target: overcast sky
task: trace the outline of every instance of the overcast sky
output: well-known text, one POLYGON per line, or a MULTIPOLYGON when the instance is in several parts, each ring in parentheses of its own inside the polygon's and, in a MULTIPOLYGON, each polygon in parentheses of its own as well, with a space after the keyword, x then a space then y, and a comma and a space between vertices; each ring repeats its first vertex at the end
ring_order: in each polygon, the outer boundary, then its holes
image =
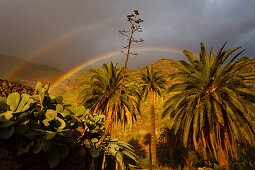
MULTIPOLYGON (((128 42, 123 37, 118 34, 118 30, 128 28, 128 24, 126 21, 126 15, 132 13, 133 9, 138 9, 140 13, 139 17, 144 20, 142 27, 144 32, 136 35, 137 38, 144 38, 144 43, 134 46, 139 47, 151 46, 184 49, 188 49, 196 53, 199 50, 200 42, 204 42, 207 48, 214 46, 216 50, 227 40, 229 48, 237 46, 241 46, 246 49, 244 54, 250 57, 255 57, 255 0, 0 0, 0 54, 21 57, 26 57, 37 51, 42 50, 42 52, 32 59, 31 62, 47 64, 66 71, 97 56, 121 49, 128 42), (67 36, 57 43, 53 41, 63 38, 63 34, 67 36), (47 44, 55 44, 50 48, 47 44)), ((129 68, 134 69, 153 63, 161 58, 180 59, 184 59, 182 54, 154 51, 156 52, 140 52, 138 56, 131 57, 129 63, 129 68)), ((119 62, 119 66, 124 64, 124 56, 111 58, 116 62, 119 62)), ((93 66, 102 65, 101 61, 93 66)))

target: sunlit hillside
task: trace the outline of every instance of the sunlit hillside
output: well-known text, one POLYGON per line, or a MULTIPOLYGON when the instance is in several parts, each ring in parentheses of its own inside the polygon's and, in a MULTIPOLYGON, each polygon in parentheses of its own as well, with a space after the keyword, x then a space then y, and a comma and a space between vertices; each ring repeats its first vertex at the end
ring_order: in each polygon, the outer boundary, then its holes
MULTIPOLYGON (((150 118, 149 109, 149 102, 148 99, 145 103, 141 103, 141 111, 142 115, 138 116, 138 120, 137 121, 131 128, 129 127, 128 126, 125 133, 123 133, 123 128, 122 130, 121 126, 117 126, 116 131, 116 138, 118 138, 127 142, 133 138, 142 141, 144 136, 148 133, 149 133, 150 121, 149 123, 150 118)), ((58 95, 62 95, 67 103, 74 104, 75 104, 77 98, 78 92, 79 94, 78 86, 80 81, 87 80, 91 77, 92 74, 88 71, 87 70, 83 70, 73 75, 67 79, 62 82, 64 83, 61 84, 56 88, 52 91, 52 94, 58 95)), ((172 73, 177 72, 177 69, 172 66, 171 67, 171 63, 175 61, 168 59, 162 59, 151 65, 156 69, 154 70, 161 71, 162 76, 163 75, 167 75, 172 73)), ((161 115, 163 107, 163 98, 158 98, 158 99, 155 104, 156 115, 156 119, 157 125, 156 124, 157 134, 159 134, 159 131, 163 126, 162 122, 166 121, 161 119, 161 115)), ((133 78, 140 78, 140 73, 145 72, 147 68, 140 68, 142 69, 127 71, 127 75, 133 78)), ((145 149, 148 151, 148 148, 145 149)), ((170 81, 169 84, 170 86, 170 81)))

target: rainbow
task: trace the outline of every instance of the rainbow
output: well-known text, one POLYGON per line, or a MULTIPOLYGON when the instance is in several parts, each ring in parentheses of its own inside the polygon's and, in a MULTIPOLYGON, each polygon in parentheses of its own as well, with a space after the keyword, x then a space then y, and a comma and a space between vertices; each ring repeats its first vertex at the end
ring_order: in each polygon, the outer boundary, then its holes
MULTIPOLYGON (((102 55, 96 56, 92 59, 81 64, 70 70, 66 73, 64 74, 57 80, 52 84, 50 88, 50 92, 52 91, 58 86, 65 80, 81 70, 93 64, 103 60, 109 58, 121 55, 122 53, 119 51, 113 51, 102 55)), ((130 51, 133 52, 161 52, 176 53, 181 54, 182 52, 182 50, 181 49, 165 47, 161 47, 147 46, 149 47, 135 48, 130 51)))
POLYGON ((82 26, 65 33, 64 33, 53 39, 52 39, 46 43, 42 46, 36 49, 31 53, 28 55, 24 57, 24 60, 18 63, 9 70, 5 75, 7 77, 11 77, 17 74, 27 66, 30 63, 26 61, 30 61, 30 62, 41 56, 47 52, 61 44, 75 35, 78 34, 82 33, 87 32, 105 24, 111 24, 114 22, 121 21, 121 19, 119 16, 118 18, 114 18, 105 20, 103 20, 87 25, 82 26))

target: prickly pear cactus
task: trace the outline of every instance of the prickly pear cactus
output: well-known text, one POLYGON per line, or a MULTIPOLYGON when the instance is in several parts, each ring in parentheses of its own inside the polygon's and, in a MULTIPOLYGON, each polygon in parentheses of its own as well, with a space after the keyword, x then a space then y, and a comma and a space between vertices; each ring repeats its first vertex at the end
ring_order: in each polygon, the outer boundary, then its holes
MULTIPOLYGON (((25 94, 20 94, 16 92, 10 94, 6 99, 0 97, 0 106, 1 110, 0 115, 0 161, 12 159, 19 161, 12 163, 25 169, 29 168, 25 166, 35 166, 34 162, 37 161, 42 162, 43 166, 45 160, 48 166, 40 169, 45 169, 54 168, 61 164, 65 164, 63 160, 69 159, 70 152, 73 154, 81 154, 82 150, 82 161, 87 164, 88 170, 95 165, 90 164, 95 158, 99 161, 108 156, 112 158, 116 157, 119 164, 123 165, 123 156, 125 152, 131 155, 132 151, 122 152, 126 149, 118 145, 116 140, 112 141, 107 139, 97 149, 96 144, 104 133, 105 128, 104 115, 94 114, 83 106, 73 107, 63 103, 63 97, 56 97, 52 96, 48 93, 49 85, 43 86, 40 82, 36 86, 36 93, 32 96, 25 94), (6 145, 2 146, 1 143, 9 143, 6 145), (78 148, 80 152, 78 152, 73 148, 78 148), (21 163, 26 162, 26 164, 21 163)), ((36 166, 31 169, 37 169, 36 166)), ((80 165, 76 168, 80 169, 80 165)))

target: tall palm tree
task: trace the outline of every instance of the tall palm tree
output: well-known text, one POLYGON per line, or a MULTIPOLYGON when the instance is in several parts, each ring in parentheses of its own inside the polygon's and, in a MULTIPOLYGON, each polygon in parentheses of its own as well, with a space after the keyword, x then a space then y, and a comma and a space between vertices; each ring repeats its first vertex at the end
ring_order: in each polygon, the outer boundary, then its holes
POLYGON ((155 94, 161 96, 161 90, 165 88, 165 85, 167 81, 165 79, 162 75, 159 75, 159 72, 155 71, 154 70, 152 66, 150 68, 146 67, 146 73, 141 73, 141 90, 144 96, 144 98, 145 100, 148 96, 149 93, 150 97, 150 109, 151 127, 150 131, 151 135, 151 146, 152 164, 152 168, 155 168, 156 166, 156 142, 155 123, 155 115, 154 102, 155 104, 154 98, 155 94))
MULTIPOLYGON (((90 70, 93 74, 89 80, 90 81, 85 81, 80 83, 80 92, 78 96, 79 102, 85 106, 85 107, 91 109, 94 113, 98 112, 102 114, 106 115, 108 122, 111 117, 119 94, 123 72, 123 68, 119 67, 111 62, 108 64, 104 64, 103 67, 90 70)), ((138 89, 133 83, 126 79, 125 85, 123 87, 119 103, 117 107, 117 113, 115 118, 115 122, 119 121, 125 127, 128 122, 132 126, 132 122, 136 120, 138 114, 140 114, 140 110, 139 105, 140 97, 138 89)))
POLYGON ((247 68, 248 65, 255 63, 255 59, 249 59, 245 57, 238 58, 243 51, 239 52, 230 59, 231 54, 242 47, 238 47, 224 51, 225 43, 216 55, 213 51, 212 47, 208 57, 203 43, 201 43, 200 58, 195 57, 190 51, 184 50, 184 53, 190 62, 183 61, 175 62, 172 64, 179 69, 179 72, 170 75, 171 79, 174 84, 167 89, 169 99, 165 102, 162 117, 169 115, 171 123, 169 127, 174 129, 175 133, 181 132, 184 145, 191 144, 197 149, 200 143, 202 146, 205 164, 207 160, 207 152, 213 153, 221 166, 228 168, 228 154, 235 158, 237 142, 245 143, 254 146, 255 136, 254 138, 255 126, 255 87, 254 82, 255 76, 255 72, 247 68))

